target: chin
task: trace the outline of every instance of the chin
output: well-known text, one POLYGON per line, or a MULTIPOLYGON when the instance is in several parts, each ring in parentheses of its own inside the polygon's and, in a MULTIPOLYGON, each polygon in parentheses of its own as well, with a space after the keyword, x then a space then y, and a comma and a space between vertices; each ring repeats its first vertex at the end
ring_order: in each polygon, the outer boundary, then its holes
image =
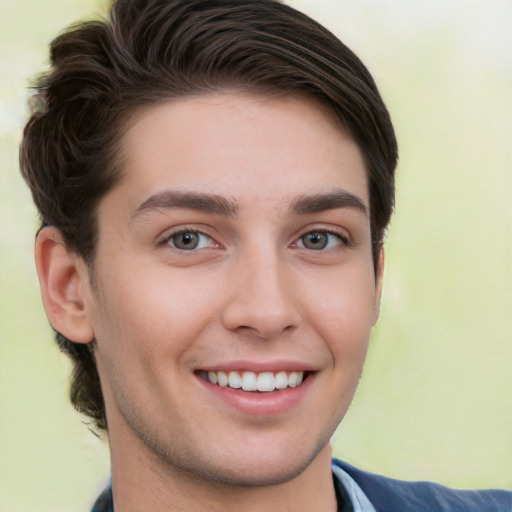
POLYGON ((312 456, 305 457, 301 460, 292 460, 242 461, 234 461, 230 468, 222 467, 202 466, 203 478, 217 485, 223 485, 231 487, 242 487, 246 488, 257 487, 277 486, 283 484, 292 480, 299 476, 309 465, 314 458, 316 454, 312 456))
POLYGON ((296 445, 272 450, 268 447, 257 452, 240 450, 239 454, 222 460, 222 457, 211 458, 211 454, 205 454, 201 457, 188 457, 184 460, 177 460, 167 461, 176 467, 180 465, 179 472, 186 473, 194 480, 219 486, 249 488, 276 486, 289 482, 300 476, 310 465, 325 447, 326 443, 320 443, 306 451, 305 446, 301 446, 302 450, 298 450, 296 445))

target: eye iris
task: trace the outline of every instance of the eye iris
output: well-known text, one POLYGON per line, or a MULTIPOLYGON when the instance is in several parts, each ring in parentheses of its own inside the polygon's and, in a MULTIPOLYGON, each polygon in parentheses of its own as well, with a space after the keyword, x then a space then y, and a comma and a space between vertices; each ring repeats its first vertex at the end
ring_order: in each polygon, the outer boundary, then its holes
POLYGON ((324 249, 328 243, 328 237, 326 233, 318 232, 312 232, 307 234, 302 237, 302 241, 305 247, 309 249, 318 250, 324 249))
POLYGON ((173 243, 176 248, 186 250, 190 250, 194 249, 198 246, 199 242, 199 234, 192 232, 185 232, 183 233, 179 233, 173 236, 172 239, 173 243))

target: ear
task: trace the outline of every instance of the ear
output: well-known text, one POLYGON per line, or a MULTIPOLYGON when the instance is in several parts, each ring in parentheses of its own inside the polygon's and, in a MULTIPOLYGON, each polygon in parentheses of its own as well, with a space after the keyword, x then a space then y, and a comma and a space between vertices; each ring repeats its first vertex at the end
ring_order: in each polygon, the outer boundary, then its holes
POLYGON ((374 326, 377 323, 380 313, 381 302, 383 285, 384 263, 384 247, 385 246, 381 245, 378 251, 377 259, 378 258, 376 269, 375 284, 376 288, 374 308, 374 316, 372 322, 374 326))
POLYGON ((50 323, 57 331, 72 341, 79 343, 90 343, 95 337, 84 304, 84 293, 89 285, 89 273, 85 262, 78 256, 68 249, 59 230, 54 227, 45 227, 39 233, 36 240, 35 254, 36 266, 40 283, 43 303, 50 323))

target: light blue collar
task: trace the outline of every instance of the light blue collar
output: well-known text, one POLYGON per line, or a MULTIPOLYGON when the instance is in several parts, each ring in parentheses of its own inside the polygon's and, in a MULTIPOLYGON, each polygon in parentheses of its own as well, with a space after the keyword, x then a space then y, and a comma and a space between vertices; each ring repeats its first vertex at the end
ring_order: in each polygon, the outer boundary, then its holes
POLYGON ((334 475, 345 489, 353 504, 354 512, 376 512, 376 510, 358 484, 344 471, 339 467, 333 464, 332 469, 334 475))

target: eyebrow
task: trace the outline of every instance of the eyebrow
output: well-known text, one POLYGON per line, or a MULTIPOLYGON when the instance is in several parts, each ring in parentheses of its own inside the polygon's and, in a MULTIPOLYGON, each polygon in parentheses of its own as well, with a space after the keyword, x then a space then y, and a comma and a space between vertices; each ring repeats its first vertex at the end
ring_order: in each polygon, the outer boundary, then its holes
POLYGON ((293 202, 290 207, 290 212, 298 215, 316 213, 334 209, 345 208, 350 208, 358 210, 368 216, 368 208, 358 196, 341 189, 337 189, 330 192, 311 195, 305 195, 300 197, 293 202))
MULTIPOLYGON (((229 217, 235 217, 239 211, 239 207, 236 201, 221 196, 187 191, 166 190, 155 194, 146 199, 134 212, 133 218, 144 212, 151 210, 180 208, 194 210, 229 217)), ((311 214, 339 208, 350 208, 358 210, 368 216, 368 209, 360 198, 353 194, 341 189, 337 189, 330 192, 300 196, 292 202, 289 208, 290 213, 297 215, 311 214)))
POLYGON ((239 208, 236 202, 221 196, 201 193, 171 190, 167 190, 153 195, 143 202, 135 211, 133 217, 137 216, 141 213, 148 210, 181 208, 182 209, 190 209, 219 215, 229 217, 235 216, 238 212, 239 208))

